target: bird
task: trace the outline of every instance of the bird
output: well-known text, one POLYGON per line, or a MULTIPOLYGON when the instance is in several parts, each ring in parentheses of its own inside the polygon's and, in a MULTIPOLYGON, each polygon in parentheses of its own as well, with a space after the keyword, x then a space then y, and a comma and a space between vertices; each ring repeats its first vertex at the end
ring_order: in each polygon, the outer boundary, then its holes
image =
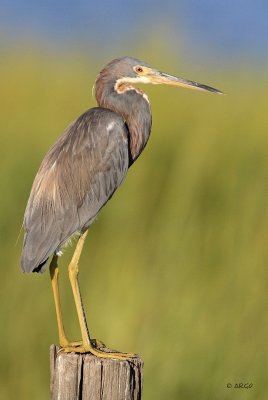
POLYGON ((162 84, 221 94, 221 91, 212 87, 159 71, 143 61, 130 57, 121 57, 113 60, 106 65, 97 76, 94 87, 97 106, 86 111, 67 127, 45 156, 34 180, 24 215, 24 236, 21 260, 22 271, 28 273, 36 272, 41 273, 45 271, 50 257, 51 261, 49 267, 55 305, 60 347, 64 352, 90 353, 98 357, 105 358, 126 359, 136 356, 132 353, 108 352, 103 350, 104 343, 91 338, 87 323, 78 282, 79 260, 89 228, 100 211, 110 199, 126 177, 128 170, 142 153, 149 139, 152 123, 151 106, 147 95, 135 84, 162 84), (78 240, 70 263, 68 267, 68 272, 79 321, 82 341, 74 342, 68 340, 64 328, 58 287, 59 271, 58 260, 63 250, 74 237, 78 240))

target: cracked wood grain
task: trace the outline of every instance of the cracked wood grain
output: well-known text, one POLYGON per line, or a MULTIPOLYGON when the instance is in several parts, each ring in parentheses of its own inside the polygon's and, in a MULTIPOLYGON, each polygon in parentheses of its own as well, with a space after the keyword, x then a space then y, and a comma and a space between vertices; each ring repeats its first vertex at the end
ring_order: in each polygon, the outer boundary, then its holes
POLYGON ((141 400, 143 377, 143 362, 139 357, 128 360, 120 360, 99 358, 90 354, 66 353, 58 353, 58 349, 54 344, 50 348, 50 369, 51 373, 50 388, 52 400, 141 400))

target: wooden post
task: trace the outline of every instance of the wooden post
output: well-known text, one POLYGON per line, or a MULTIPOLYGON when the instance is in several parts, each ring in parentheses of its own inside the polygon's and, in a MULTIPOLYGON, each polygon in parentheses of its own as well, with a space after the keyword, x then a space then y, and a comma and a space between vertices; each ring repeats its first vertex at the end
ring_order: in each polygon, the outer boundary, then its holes
POLYGON ((142 387, 143 381, 143 362, 139 357, 128 360, 122 360, 99 358, 88 353, 87 354, 69 353, 58 352, 59 348, 55 345, 51 345, 50 350, 50 365, 51 377, 50 382, 51 400, 141 400, 142 387))

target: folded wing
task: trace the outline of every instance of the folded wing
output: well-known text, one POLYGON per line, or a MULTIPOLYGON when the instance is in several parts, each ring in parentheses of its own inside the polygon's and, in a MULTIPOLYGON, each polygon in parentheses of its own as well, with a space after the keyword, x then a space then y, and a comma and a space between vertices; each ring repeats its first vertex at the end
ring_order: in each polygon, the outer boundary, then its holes
POLYGON ((92 223, 98 212, 109 199, 125 177, 129 166, 128 133, 125 123, 121 117, 108 109, 94 108, 85 113, 69 126, 45 157, 35 178, 26 209, 24 221, 25 234, 21 264, 22 270, 26 272, 43 271, 47 260, 54 252, 58 251, 75 233, 84 231, 92 223))

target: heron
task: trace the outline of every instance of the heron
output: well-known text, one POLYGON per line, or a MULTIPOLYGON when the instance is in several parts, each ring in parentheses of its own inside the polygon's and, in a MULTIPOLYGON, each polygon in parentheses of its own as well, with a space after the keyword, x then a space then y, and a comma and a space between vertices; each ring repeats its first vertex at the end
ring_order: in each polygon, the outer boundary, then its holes
POLYGON ((51 257, 49 268, 56 313, 60 348, 65 352, 90 353, 98 357, 124 359, 135 356, 130 353, 110 352, 104 351, 102 342, 92 339, 88 328, 78 281, 79 261, 89 228, 102 208, 111 198, 126 176, 129 169, 138 158, 146 146, 151 132, 152 120, 150 103, 147 95, 134 84, 162 84, 222 94, 221 91, 212 87, 159 71, 143 61, 130 57, 122 57, 109 62, 97 76, 94 87, 97 106, 86 111, 68 126, 44 158, 34 180, 24 215, 24 237, 21 261, 22 270, 28 273, 35 272, 40 273, 45 271, 48 261, 51 257), (62 316, 59 292, 59 269, 58 260, 63 250, 74 237, 78 238, 76 246, 68 268, 68 272, 78 318, 82 341, 76 342, 69 341, 66 336, 62 316))

